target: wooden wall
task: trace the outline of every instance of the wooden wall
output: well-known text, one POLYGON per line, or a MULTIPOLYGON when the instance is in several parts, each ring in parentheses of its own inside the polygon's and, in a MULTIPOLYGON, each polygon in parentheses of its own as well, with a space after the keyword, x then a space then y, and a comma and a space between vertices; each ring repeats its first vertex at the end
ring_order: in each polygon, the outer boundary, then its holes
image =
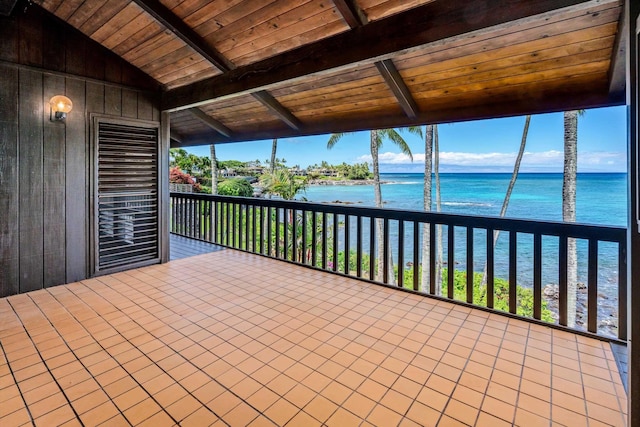
POLYGON ((89 275, 89 209, 90 163, 89 116, 93 113, 160 121, 158 88, 151 79, 113 54, 35 6, 30 6, 27 11, 16 10, 11 18, 0 17, 0 297, 84 279, 89 275), (72 100, 74 108, 65 122, 50 122, 48 102, 51 97, 62 93, 72 100))

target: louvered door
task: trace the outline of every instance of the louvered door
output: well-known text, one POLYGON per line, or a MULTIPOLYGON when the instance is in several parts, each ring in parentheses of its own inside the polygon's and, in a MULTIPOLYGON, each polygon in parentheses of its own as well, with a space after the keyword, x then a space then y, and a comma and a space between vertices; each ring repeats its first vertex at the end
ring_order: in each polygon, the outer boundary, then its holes
POLYGON ((138 126, 113 122, 106 120, 96 120, 97 134, 96 189, 95 256, 96 272, 109 272, 159 261, 159 244, 158 135, 159 129, 155 126, 138 126))

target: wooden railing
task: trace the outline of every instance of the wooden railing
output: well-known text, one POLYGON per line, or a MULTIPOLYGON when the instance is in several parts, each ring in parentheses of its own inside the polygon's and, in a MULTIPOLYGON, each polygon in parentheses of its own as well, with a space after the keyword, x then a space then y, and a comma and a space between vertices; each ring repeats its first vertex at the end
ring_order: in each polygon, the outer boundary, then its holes
POLYGON ((177 193, 171 193, 171 232, 176 234, 306 266, 401 288, 505 314, 566 328, 571 319, 571 281, 567 268, 574 241, 576 246, 578 274, 586 283, 577 290, 579 307, 586 299, 586 307, 571 330, 600 337, 623 340, 627 338, 626 315, 626 229, 619 227, 487 217, 309 203, 290 201, 177 193), (599 313, 599 303, 616 301, 609 313, 599 313), (443 244, 438 244, 440 231, 443 244))

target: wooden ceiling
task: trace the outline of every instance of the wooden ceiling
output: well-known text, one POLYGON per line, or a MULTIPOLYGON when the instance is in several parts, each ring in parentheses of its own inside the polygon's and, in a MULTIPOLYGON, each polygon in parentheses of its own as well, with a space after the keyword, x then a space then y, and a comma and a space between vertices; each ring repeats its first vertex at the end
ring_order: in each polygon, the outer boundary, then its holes
POLYGON ((173 146, 205 144, 465 120, 621 104, 624 100, 624 52, 619 38, 623 0, 372 0, 36 0, 38 4, 141 69, 164 87, 163 108, 170 111, 173 146))

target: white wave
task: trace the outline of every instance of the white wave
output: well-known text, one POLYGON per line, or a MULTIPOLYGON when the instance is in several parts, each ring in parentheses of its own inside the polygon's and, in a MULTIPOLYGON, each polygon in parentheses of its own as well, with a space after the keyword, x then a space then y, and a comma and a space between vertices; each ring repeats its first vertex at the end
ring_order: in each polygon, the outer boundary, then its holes
POLYGON ((491 207, 492 205, 493 204, 489 203, 469 202, 442 202, 442 205, 449 206, 464 206, 483 207, 491 207))

